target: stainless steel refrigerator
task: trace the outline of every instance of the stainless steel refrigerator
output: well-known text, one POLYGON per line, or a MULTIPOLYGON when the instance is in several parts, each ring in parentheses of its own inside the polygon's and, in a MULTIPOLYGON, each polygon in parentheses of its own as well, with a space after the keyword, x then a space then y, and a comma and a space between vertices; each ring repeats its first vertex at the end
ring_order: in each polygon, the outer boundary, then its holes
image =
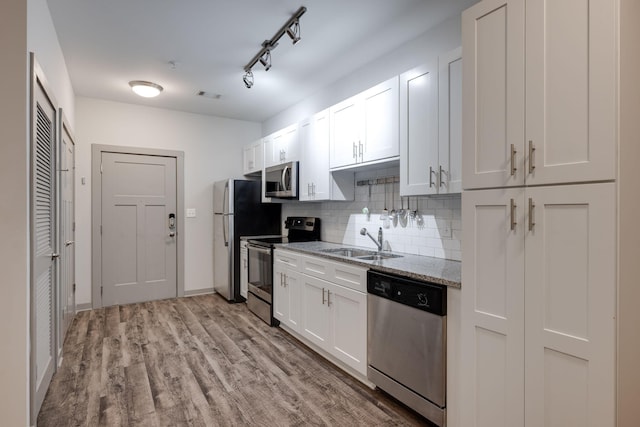
POLYGON ((282 234, 281 219, 281 204, 261 203, 261 182, 235 179, 214 182, 213 206, 214 214, 214 290, 231 302, 240 302, 245 300, 240 294, 240 236, 269 235, 278 235, 282 234))

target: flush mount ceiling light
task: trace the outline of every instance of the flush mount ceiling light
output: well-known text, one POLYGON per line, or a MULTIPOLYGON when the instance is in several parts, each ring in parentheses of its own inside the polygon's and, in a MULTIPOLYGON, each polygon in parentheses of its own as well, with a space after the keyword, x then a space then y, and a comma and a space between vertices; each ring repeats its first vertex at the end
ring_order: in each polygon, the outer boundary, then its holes
POLYGON ((157 97, 162 91, 163 87, 157 84, 151 82, 145 81, 130 81, 129 84, 133 92, 140 96, 147 98, 157 97))
POLYGON ((279 39, 286 34, 291 38, 294 45, 300 41, 300 27, 299 18, 307 11, 306 7, 301 6, 295 13, 276 33, 270 40, 265 40, 262 44, 262 48, 244 67, 245 74, 243 78, 244 83, 247 88, 251 88, 253 85, 253 80, 252 67, 259 61, 264 67, 267 72, 271 67, 271 52, 278 44, 279 39))

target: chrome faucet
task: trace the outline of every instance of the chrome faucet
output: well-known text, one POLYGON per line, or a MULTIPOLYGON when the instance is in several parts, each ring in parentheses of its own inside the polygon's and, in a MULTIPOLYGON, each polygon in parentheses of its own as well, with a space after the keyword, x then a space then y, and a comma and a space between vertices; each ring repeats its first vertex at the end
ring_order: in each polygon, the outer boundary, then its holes
POLYGON ((364 236, 365 235, 367 235, 376 245, 378 249, 378 251, 382 251, 383 245, 383 236, 382 227, 380 227, 378 233, 378 238, 377 240, 368 232, 366 228, 362 228, 359 233, 364 236))

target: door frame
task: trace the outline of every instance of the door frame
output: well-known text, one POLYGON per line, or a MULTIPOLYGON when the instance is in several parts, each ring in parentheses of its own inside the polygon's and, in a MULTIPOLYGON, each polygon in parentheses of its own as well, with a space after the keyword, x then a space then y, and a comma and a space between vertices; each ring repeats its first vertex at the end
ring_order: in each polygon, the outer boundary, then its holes
POLYGON ((168 157, 176 159, 176 193, 177 243, 176 296, 180 297, 184 296, 184 238, 185 234, 184 207, 184 152, 160 149, 96 144, 92 144, 91 192, 92 206, 91 220, 92 252, 92 265, 91 272, 92 282, 91 286, 92 300, 92 308, 102 308, 101 287, 101 280, 102 274, 101 263, 102 257, 100 228, 102 220, 101 212, 102 204, 101 167, 102 153, 111 153, 168 157))

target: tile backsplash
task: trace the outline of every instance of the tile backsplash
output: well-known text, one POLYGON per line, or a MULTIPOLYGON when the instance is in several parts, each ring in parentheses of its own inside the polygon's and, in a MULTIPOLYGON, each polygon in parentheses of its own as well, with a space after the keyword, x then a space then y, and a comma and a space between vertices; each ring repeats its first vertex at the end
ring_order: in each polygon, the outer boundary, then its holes
MULTIPOLYGON (((377 237, 379 227, 383 227, 383 238, 385 242, 385 248, 393 251, 461 261, 461 194, 435 196, 403 197, 401 202, 398 181, 392 185, 389 179, 388 185, 380 184, 372 185, 370 198, 368 185, 356 186, 354 202, 307 202, 285 203, 282 208, 282 216, 312 216, 321 218, 321 240, 335 243, 377 248, 370 238, 359 233, 364 226, 370 234, 377 237), (407 216, 406 222, 396 218, 386 229, 380 218, 385 205, 385 186, 386 188, 386 206, 389 212, 395 207, 396 212, 400 210, 403 204, 405 209, 417 210, 417 215, 413 220, 407 216), (365 206, 369 211, 369 215, 362 213, 365 206)), ((356 173, 356 182, 386 177, 399 177, 398 166, 384 169, 356 173)))

